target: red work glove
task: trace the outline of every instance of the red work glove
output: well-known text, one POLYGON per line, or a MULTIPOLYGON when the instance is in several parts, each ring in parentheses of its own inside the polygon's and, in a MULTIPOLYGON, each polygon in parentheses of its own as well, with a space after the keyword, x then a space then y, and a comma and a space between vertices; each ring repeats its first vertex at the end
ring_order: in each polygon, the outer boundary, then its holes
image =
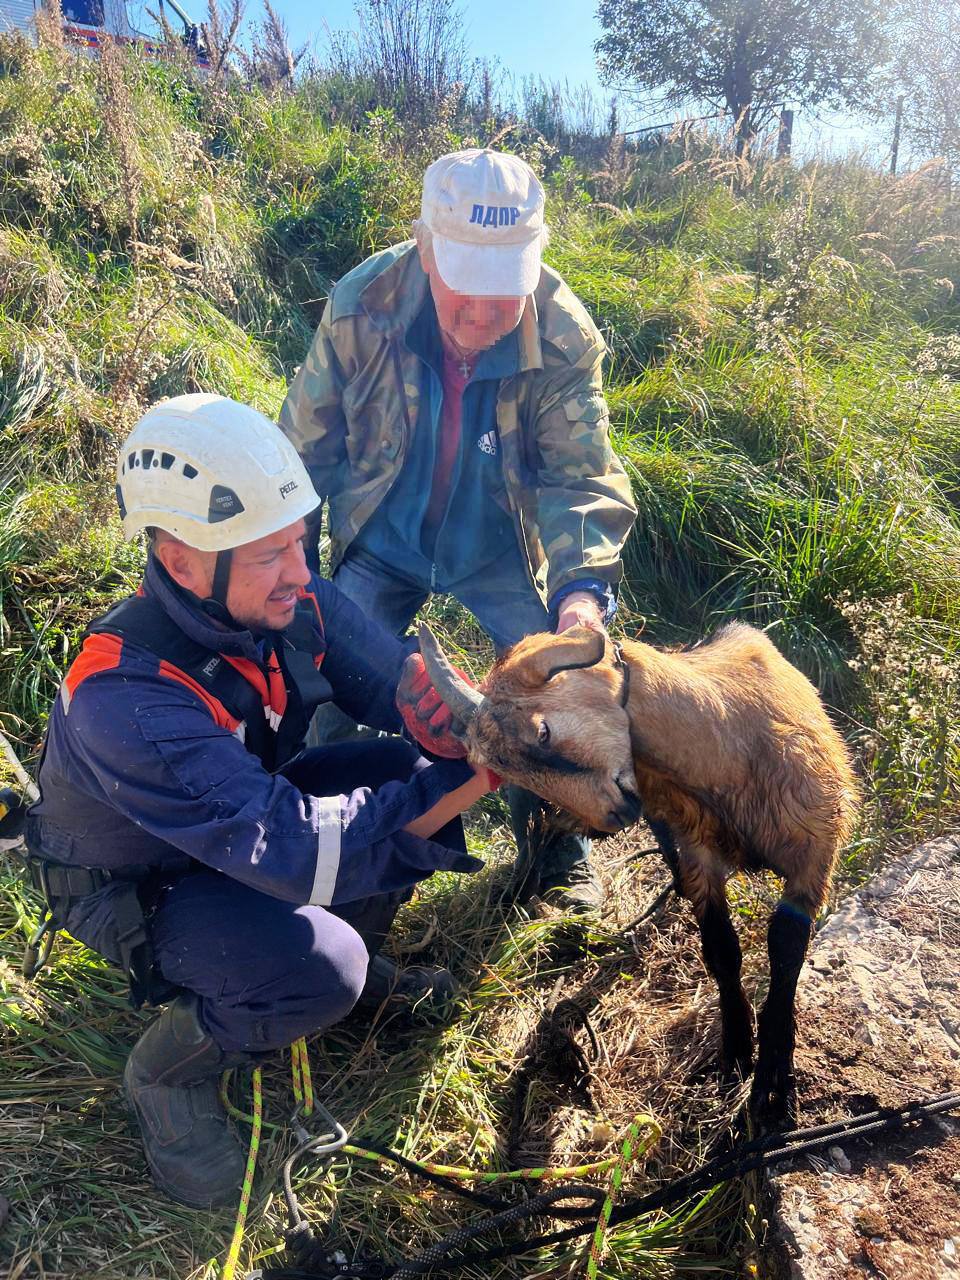
MULTIPOLYGON (((427 672, 421 655, 413 652, 405 661, 396 696, 396 705, 406 727, 415 740, 435 755, 452 759, 465 758, 467 753, 463 744, 451 733, 452 713, 437 693, 427 672)), ((473 683, 461 670, 456 673, 469 683, 473 683)))

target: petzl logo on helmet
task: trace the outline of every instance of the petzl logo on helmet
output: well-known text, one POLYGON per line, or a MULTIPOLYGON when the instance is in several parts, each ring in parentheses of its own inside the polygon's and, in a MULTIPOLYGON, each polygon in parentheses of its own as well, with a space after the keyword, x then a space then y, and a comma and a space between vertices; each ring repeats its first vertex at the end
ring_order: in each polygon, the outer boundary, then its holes
POLYGON ((472 209, 470 223, 480 225, 484 227, 514 226, 520 216, 520 209, 514 206, 499 206, 474 203, 472 209))
POLYGON ((281 497, 285 499, 287 495, 293 492, 299 487, 295 480, 291 480, 280 486, 279 492, 281 497))

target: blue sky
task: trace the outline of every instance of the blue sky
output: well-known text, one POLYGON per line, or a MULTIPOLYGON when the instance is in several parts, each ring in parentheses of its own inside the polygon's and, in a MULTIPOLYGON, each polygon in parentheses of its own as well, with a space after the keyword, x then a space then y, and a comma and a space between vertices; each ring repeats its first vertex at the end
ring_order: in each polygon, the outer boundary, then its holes
MULTIPOLYGON (((470 54, 498 63, 509 76, 519 79, 526 75, 542 76, 546 81, 567 81, 572 89, 586 84, 604 104, 612 91, 599 81, 592 47, 603 32, 595 16, 596 0, 462 0, 466 42, 470 54)), ((309 0, 274 0, 275 7, 287 24, 294 48, 308 41, 322 57, 327 44, 327 31, 355 30, 357 23, 355 0, 325 0, 321 5, 309 0)), ((824 113, 818 117, 806 112, 798 117, 795 138, 800 151, 845 153, 849 148, 866 148, 879 155, 889 146, 888 129, 865 129, 838 113, 824 113)), ((194 17, 204 17, 207 0, 181 0, 194 17)), ((625 101, 620 118, 633 125, 651 122, 635 116, 625 101)), ((247 0, 247 19, 255 19, 260 13, 260 0, 247 0)), ((155 0, 130 0, 130 9, 154 4, 155 0)))
MULTIPOLYGON (((595 4, 588 0, 470 0, 461 6, 465 19, 467 48, 476 56, 499 60, 507 71, 517 76, 533 73, 548 79, 569 79, 573 84, 587 83, 600 92, 591 46, 602 33, 595 17, 595 4)), ((324 24, 334 29, 350 29, 356 27, 356 13, 353 0, 327 0, 321 5, 304 0, 278 0, 275 6, 289 26, 293 43, 298 44, 317 37, 323 45, 324 24)))
MULTIPOLYGON (((596 18, 596 0, 466 0, 460 5, 465 19, 466 44, 473 55, 497 61, 507 73, 517 78, 531 74, 552 81, 568 81, 572 88, 587 84, 604 103, 612 91, 599 81, 592 45, 604 33, 596 18)), ((275 6, 288 25, 294 46, 316 40, 319 52, 325 47, 326 29, 353 30, 357 24, 354 0, 328 0, 321 6, 306 0, 275 0, 275 6)), ((808 115, 797 122, 797 141, 810 149, 844 152, 850 147, 884 145, 871 131, 858 126, 838 113, 825 113, 818 119, 808 115)), ((625 120, 632 114, 626 103, 621 114, 625 120)), ((249 12, 256 10, 258 0, 249 0, 249 12)), ((636 118, 629 123, 649 123, 636 118)))

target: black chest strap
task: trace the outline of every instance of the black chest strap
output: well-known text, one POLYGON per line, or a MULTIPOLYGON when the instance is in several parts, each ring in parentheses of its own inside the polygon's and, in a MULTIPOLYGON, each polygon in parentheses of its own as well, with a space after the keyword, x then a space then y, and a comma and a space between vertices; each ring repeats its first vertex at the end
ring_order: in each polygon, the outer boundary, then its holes
MULTIPOLYGON (((276 730, 268 723, 260 691, 222 655, 214 652, 190 638, 151 596, 130 596, 88 627, 88 634, 109 633, 140 646, 191 679, 224 708, 232 718, 245 724, 244 745, 271 771, 275 771, 300 751, 310 718, 319 704, 332 698, 332 688, 317 666, 324 647, 312 622, 313 606, 308 600, 300 603, 292 625, 281 635, 274 635, 274 651, 282 673, 287 695, 287 707, 276 730)), ((269 683, 268 671, 261 666, 262 677, 269 683)))

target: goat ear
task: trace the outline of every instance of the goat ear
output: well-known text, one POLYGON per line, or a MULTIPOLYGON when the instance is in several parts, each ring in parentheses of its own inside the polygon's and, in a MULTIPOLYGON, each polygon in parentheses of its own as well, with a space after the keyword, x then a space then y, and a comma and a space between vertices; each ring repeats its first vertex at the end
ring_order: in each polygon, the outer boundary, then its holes
POLYGON ((534 670, 538 683, 544 684, 562 671, 586 668, 596 665, 603 659, 606 647, 606 636, 585 626, 576 626, 555 637, 536 654, 537 661, 534 670))

